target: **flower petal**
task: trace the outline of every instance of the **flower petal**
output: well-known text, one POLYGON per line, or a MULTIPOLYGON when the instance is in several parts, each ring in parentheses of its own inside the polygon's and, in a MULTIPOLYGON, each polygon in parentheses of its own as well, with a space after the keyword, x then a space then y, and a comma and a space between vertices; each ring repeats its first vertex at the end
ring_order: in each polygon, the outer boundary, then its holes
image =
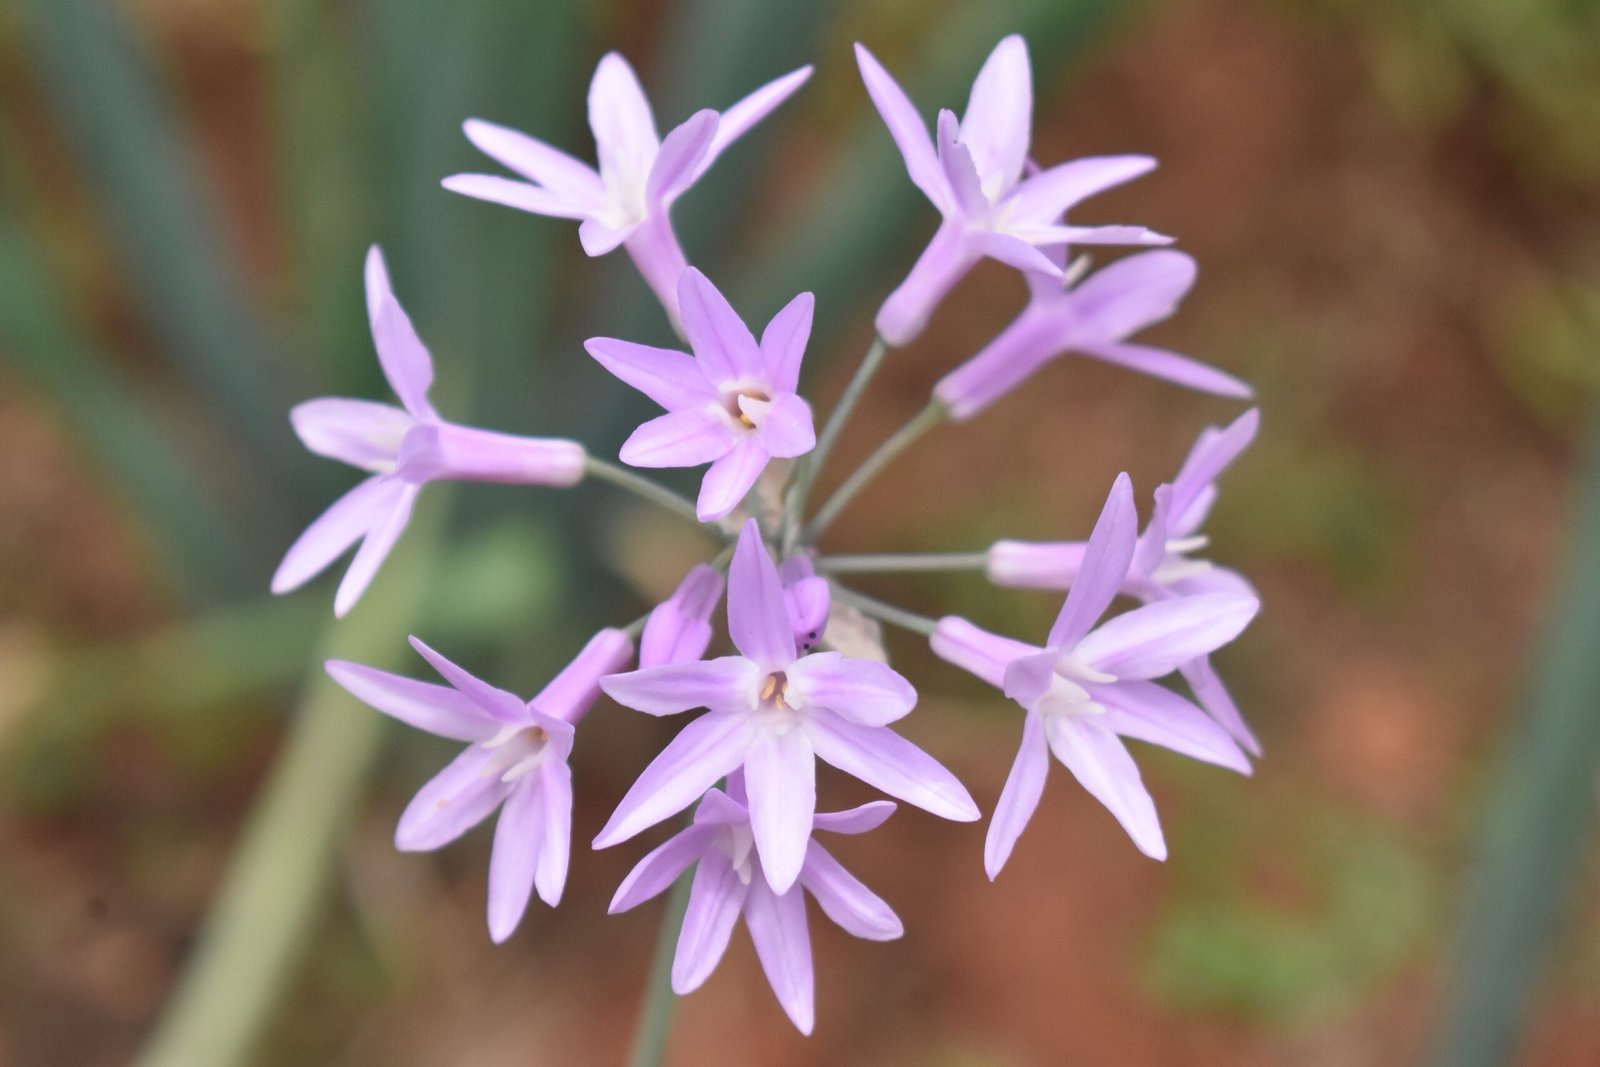
POLYGON ((499 945, 508 939, 522 919, 533 890, 535 866, 545 843, 540 792, 534 779, 524 778, 514 784, 502 807, 495 832, 488 877, 488 924, 492 940, 499 945))
POLYGON ((474 118, 464 121, 463 131, 472 144, 498 162, 548 190, 572 202, 590 205, 596 211, 603 210, 606 198, 605 189, 598 175, 591 167, 563 151, 517 130, 474 118))
POLYGON ((742 764, 753 737, 754 726, 748 716, 710 713, 692 721, 661 751, 629 790, 593 843, 596 849, 618 844, 684 809, 701 797, 718 780, 742 764))
POLYGON ((836 812, 818 812, 813 821, 813 829, 844 834, 861 834, 876 828, 884 823, 896 809, 897 805, 889 801, 873 801, 856 807, 836 812))
POLYGON ((785 894, 777 894, 761 879, 754 879, 743 904, 745 921, 768 981, 785 1013, 802 1033, 809 1035, 814 1027, 814 975, 803 893, 792 890, 785 894))
POLYGON ((1081 566, 1086 548, 1085 542, 1046 542, 998 541, 987 551, 986 576, 992 583, 1003 586, 1066 590, 1070 587, 1081 566))
POLYGON ((726 582, 718 569, 707 564, 699 564, 689 572, 669 599, 652 610, 640 637, 639 648, 639 665, 641 669, 669 664, 696 661, 704 655, 713 636, 709 618, 719 604, 726 582))
MULTIPOLYGON (((695 872, 689 899, 675 953, 672 971, 672 989, 680 996, 693 992, 710 976, 724 954, 744 904, 748 891, 726 856, 720 850, 708 850, 702 857, 695 872)), ((757 878, 754 884, 764 884, 757 878)))
POLYGON ((650 205, 669 205, 691 185, 702 169, 701 164, 718 130, 718 113, 709 108, 697 112, 666 135, 651 167, 645 188, 646 203, 650 205))
POLYGON ((992 815, 985 841, 984 862, 987 876, 993 881, 1007 861, 1018 839, 1030 820, 1040 801, 1048 771, 1048 750, 1046 742, 1043 716, 1030 711, 1026 716, 1020 745, 1012 767, 992 815))
POLYGON ((830 651, 804 656, 790 665, 786 672, 791 704, 803 710, 818 707, 828 709, 848 721, 865 726, 884 726, 906 716, 916 705, 917 693, 909 682, 887 664, 868 660, 847 658, 838 652, 830 651))
POLYGON ((1024 656, 1010 662, 1004 669, 1002 689, 1005 695, 1021 704, 1025 709, 1032 710, 1037 702, 1052 688, 1056 678, 1055 669, 1061 658, 1060 650, 1052 648, 1041 652, 1024 656))
POLYGON ((895 797, 938 816, 956 821, 976 821, 980 812, 965 788, 952 774, 924 751, 885 727, 871 727, 854 724, 831 712, 819 710, 808 713, 802 721, 817 756, 831 765, 895 797))
POLYGON ((628 667, 633 655, 633 641, 624 631, 614 628, 604 628, 596 633, 570 662, 530 701, 529 705, 545 715, 569 723, 576 723, 598 699, 601 693, 600 680, 628 667))
POLYGON ((1225 767, 1247 775, 1251 773, 1251 763, 1223 728, 1187 699, 1153 682, 1124 681, 1113 684, 1089 686, 1090 694, 1108 710, 1100 721, 1117 734, 1158 745, 1195 759, 1225 767))
POLYGON ((1031 275, 1058 276, 1063 272, 1051 256, 1020 237, 1005 232, 987 231, 972 235, 973 246, 984 255, 1031 275))
POLYGON ((1110 729, 1082 717, 1056 715, 1046 720, 1046 734, 1051 750, 1086 789, 1111 811, 1143 853, 1157 860, 1165 860, 1167 849, 1153 802, 1142 782, 1137 766, 1120 741, 1110 729))
POLYGON ((419 681, 363 665, 341 660, 328 660, 324 667, 332 679, 363 703, 408 725, 435 735, 461 741, 482 741, 494 735, 503 724, 455 688, 419 681))
POLYGON ((1161 676, 1177 669, 1180 665, 1216 650, 1236 637, 1259 611, 1259 600, 1227 594, 1203 594, 1149 604, 1109 620, 1081 641, 1078 653, 1087 665, 1122 679, 1147 679, 1161 676))
POLYGON ((975 80, 960 125, 961 140, 969 147, 981 175, 1001 175, 1001 189, 1009 189, 1022 174, 1030 141, 1032 110, 1031 72, 1026 44, 1019 35, 1010 35, 1000 41, 987 59, 975 80))
POLYGON ((803 292, 796 296, 770 320, 761 337, 759 344, 766 380, 779 393, 793 392, 797 389, 800 369, 813 324, 815 299, 811 292, 803 292))
POLYGON ((1054 166, 1028 178, 1017 186, 1007 203, 1008 215, 1022 223, 1053 224, 1068 210, 1088 197, 1147 173, 1156 166, 1156 159, 1140 155, 1125 155, 1082 158, 1054 166))
POLYGON ((271 592, 282 594, 297 588, 319 573, 390 513, 396 496, 404 487, 396 480, 386 475, 375 475, 360 483, 340 497, 306 528, 287 551, 271 581, 271 592))
POLYGON ((729 568, 728 613, 729 636, 741 653, 766 671, 784 670, 795 662, 796 651, 781 579, 763 540, 757 523, 752 518, 743 527, 729 568))
POLYGON ((780 394, 765 404, 747 396, 740 397, 740 408, 748 418, 759 414, 758 433, 764 448, 771 456, 779 458, 794 458, 809 452, 815 447, 816 440, 811 409, 805 400, 791 392, 780 394))
POLYGON ((606 254, 625 242, 639 227, 638 223, 620 226, 613 226, 598 218, 584 219, 579 228, 580 242, 586 255, 596 257, 606 254))
POLYGON ((646 395, 666 410, 671 411, 718 402, 721 394, 707 380, 695 358, 683 352, 649 346, 611 338, 596 337, 585 341, 585 349, 612 374, 646 395))
POLYGON ((983 220, 989 215, 990 205, 971 154, 967 147, 959 142, 959 124, 953 112, 945 108, 939 112, 935 127, 937 150, 941 166, 959 212, 971 220, 983 220))
POLYGON ((671 886, 688 867, 702 856, 717 831, 703 826, 692 826, 671 837, 640 860, 621 883, 608 908, 608 914, 617 914, 628 910, 658 895, 671 886))
POLYGON ((728 656, 705 661, 671 663, 603 677, 599 685, 612 699, 625 706, 647 714, 659 716, 705 707, 717 712, 733 713, 750 710, 750 700, 762 677, 761 668, 742 656, 728 656))
POLYGON ((303 402, 291 409, 290 418, 296 433, 306 448, 314 453, 374 472, 393 471, 404 435, 416 422, 407 411, 393 405, 363 400, 328 397, 303 402))
POLYGON ((1073 331, 1078 344, 1115 343, 1171 315, 1193 285, 1197 272, 1195 261, 1185 253, 1163 250, 1127 256, 1093 273, 1071 291, 1071 303, 1078 322, 1073 331))
POLYGON ((877 333, 890 345, 899 346, 907 344, 919 335, 942 300, 982 257, 973 246, 964 222, 958 218, 943 222, 904 280, 886 299, 875 318, 877 333))
POLYGON ((380 246, 375 244, 369 247, 364 263, 364 281, 365 297, 369 319, 369 328, 375 337, 378 330, 379 313, 385 299, 393 297, 392 282, 380 246))
POLYGON ((1201 392, 1227 397, 1245 399, 1253 395, 1253 387, 1240 379, 1192 358, 1167 350, 1139 344, 1124 343, 1083 345, 1079 348, 1085 355, 1201 392))
POLYGON ((748 327, 719 290, 697 268, 686 268, 678 281, 680 307, 685 334, 706 379, 715 386, 723 387, 723 383, 745 380, 760 380, 765 374, 759 347, 748 327))
POLYGON ((1090 537, 1081 565, 1048 638, 1049 647, 1070 649, 1079 643, 1111 604, 1128 572, 1138 535, 1137 516, 1130 478, 1122 472, 1115 482, 1090 537))
POLYGON ((943 214, 953 210, 954 198, 946 180, 927 127, 902 89, 865 47, 857 43, 854 50, 866 88, 904 159, 911 180, 943 214))
POLYGON ((1253 757, 1261 758, 1262 746, 1245 721, 1236 703, 1216 672, 1208 657, 1203 657, 1182 666, 1180 670, 1206 712, 1253 757))
POLYGON ((798 876, 805 859, 815 811, 815 759, 804 731, 792 728, 782 733, 769 729, 758 730, 744 763, 750 825, 766 879, 775 893, 787 892, 798 876))
POLYGON ((822 846, 813 841, 808 846, 805 865, 800 878, 802 886, 812 895, 824 912, 834 923, 855 937, 877 941, 892 940, 903 936, 903 925, 889 905, 851 874, 822 846))
POLYGON ((593 217, 604 210, 604 206, 518 180, 478 173, 463 173, 446 177, 440 183, 446 190, 480 200, 547 217, 583 220, 593 217))
POLYGON ((395 836, 395 847, 403 851, 431 851, 451 842, 487 818, 511 792, 512 786, 494 772, 494 751, 479 745, 471 745, 420 789, 400 817, 395 836))
POLYGON ((1197 530, 1203 518, 1203 509, 1195 507, 1219 477, 1253 441, 1259 428, 1259 409, 1250 409, 1224 429, 1208 429, 1200 435, 1173 482, 1173 526, 1180 536, 1185 536, 1197 530))
POLYGON ((426 395, 433 381, 433 369, 430 355, 418 336, 409 318, 391 294, 382 301, 373 335, 380 363, 387 381, 406 409, 419 419, 429 420, 437 417, 426 395))
POLYGON ((633 69, 619 53, 611 52, 601 59, 591 83, 588 98, 589 121, 596 143, 601 178, 607 186, 644 180, 659 148, 659 142, 650 105, 633 69))
POLYGON ((483 681, 434 650, 414 634, 408 639, 411 646, 443 677, 456 689, 472 700, 486 716, 491 716, 502 724, 524 722, 526 704, 517 696, 483 681))
POLYGON ((701 173, 736 140, 795 92, 811 75, 812 69, 809 65, 791 72, 757 89, 721 113, 715 137, 700 163, 701 173))
POLYGON ((937 656, 998 688, 1003 687, 1006 668, 1014 660, 1043 651, 1037 647, 985 631, 962 617, 946 616, 938 621, 935 632, 930 638, 930 647, 937 656))
POLYGON ((635 467, 654 468, 696 466, 716 460, 731 453, 740 440, 740 435, 729 426, 726 419, 703 406, 672 411, 641 424, 624 443, 619 454, 623 462, 635 467))
POLYGON ((408 522, 419 487, 394 482, 395 490, 388 510, 367 533, 336 592, 334 608, 336 617, 344 617, 364 592, 408 522))
POLYGON ((565 761, 546 758, 536 771, 534 784, 540 793, 539 806, 541 845, 538 855, 534 878, 540 898, 549 906, 555 907, 561 899, 570 861, 573 799, 570 767, 565 761))

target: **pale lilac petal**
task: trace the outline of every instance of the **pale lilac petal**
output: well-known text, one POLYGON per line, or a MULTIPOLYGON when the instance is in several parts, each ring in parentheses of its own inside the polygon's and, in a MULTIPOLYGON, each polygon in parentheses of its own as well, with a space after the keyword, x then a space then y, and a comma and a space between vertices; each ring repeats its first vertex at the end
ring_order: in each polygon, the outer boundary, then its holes
POLYGON ((918 695, 910 683, 887 664, 861 659, 848 658, 832 651, 808 655, 797 660, 787 669, 789 703, 802 710, 819 707, 829 709, 846 720, 865 726, 884 726, 905 716, 915 707, 918 695))
POLYGON ((856 807, 836 812, 820 812, 814 817, 813 830, 855 835, 868 832, 883 824, 896 809, 897 805, 889 801, 873 801, 856 807))
POLYGON ((1032 275, 1059 276, 1062 270, 1051 257, 1032 244, 1012 234, 996 231, 986 231, 972 235, 971 240, 974 247, 983 254, 1000 262, 1032 275))
POLYGON ((555 907, 561 899, 570 861, 573 799, 570 766, 563 761, 547 758, 535 772, 533 785, 540 793, 539 807, 541 844, 534 876, 540 898, 549 906, 555 907))
POLYGON ((437 418, 426 395, 434 378, 431 357, 415 331, 409 318, 393 296, 385 298, 379 310, 374 339, 381 366, 388 382, 406 409, 419 419, 437 418))
POLYGON ((1137 766, 1116 735, 1096 722, 1080 717, 1057 715, 1047 719, 1046 734, 1051 750, 1086 789, 1111 811, 1143 853, 1157 860, 1165 860, 1167 851, 1153 801, 1143 783, 1137 766))
POLYGON ((779 394, 769 402, 762 402, 743 395, 739 401, 741 412, 757 423, 759 435, 764 448, 771 456, 779 458, 794 458, 811 451, 815 446, 816 440, 811 409, 805 400, 793 392, 779 394))
POLYGON ((525 703, 515 695, 483 681, 437 652, 416 636, 411 636, 409 640, 412 647, 443 677, 454 687, 472 700, 482 709, 484 714, 495 718, 502 724, 520 722, 524 719, 525 703))
POLYGON ((624 706, 652 715, 668 715, 703 707, 720 712, 749 711, 751 698, 764 676, 758 666, 742 656, 729 656, 708 660, 671 663, 603 677, 599 685, 611 698, 624 706))
POLYGON ((587 456, 581 444, 565 439, 528 437, 501 433, 439 421, 417 424, 406 434, 399 453, 396 474, 413 485, 440 479, 507 484, 571 487, 581 481, 586 474, 587 456))
POLYGON ((1056 677, 1055 669, 1062 656, 1060 650, 1054 648, 1013 660, 1005 667, 1002 687, 1005 695, 1021 704, 1024 708, 1031 709, 1054 685, 1056 677))
POLYGON ((1200 521, 1190 515, 1201 496, 1253 441, 1259 428, 1259 409, 1250 409, 1223 430, 1209 429, 1200 436, 1173 482, 1174 498, 1174 526, 1183 537, 1198 528, 1200 521))
POLYGON ((808 846, 805 866, 800 878, 801 884, 814 898, 827 916, 836 924, 855 937, 877 941, 893 940, 903 935, 903 926, 889 905, 851 874, 824 848, 813 841, 808 846))
POLYGON ((785 1012, 802 1033, 810 1035, 814 1024, 814 977, 803 893, 797 890, 778 895, 761 879, 754 879, 743 904, 745 921, 768 981, 785 1012))
POLYGON ((701 170, 701 163, 711 144, 718 128, 718 113, 710 109, 702 109, 667 134, 651 167, 645 189, 646 203, 653 205, 667 205, 677 198, 694 180, 701 170))
MULTIPOLYGON (((708 978, 722 958, 749 892, 723 853, 713 849, 702 856, 694 875, 688 905, 677 944, 672 971, 672 989, 680 996, 693 992, 708 978)), ((759 878, 753 884, 765 886, 759 878)))
MULTIPOLYGON (((933 391, 955 420, 969 420, 1021 384, 1062 352, 1063 317, 1055 309, 1036 302, 1030 305, 988 344, 937 382, 933 391)), ((1027 245, 1022 245, 1037 254, 1042 254, 1027 245)))
POLYGON ((606 628, 597 632, 576 655, 528 704, 540 712, 557 720, 576 724, 601 695, 600 679, 620 671, 630 663, 633 653, 633 642, 626 632, 613 628, 606 628))
POLYGON ((1108 344, 1082 344, 1077 349, 1084 354, 1103 361, 1205 393, 1233 398, 1245 399, 1253 395, 1253 388, 1246 382, 1198 360, 1164 349, 1134 343, 1112 343, 1108 344))
POLYGON ((1054 166, 1024 180, 1014 191, 1008 202, 1009 214, 1023 223, 1052 224, 1066 211, 1088 197, 1147 173, 1157 165, 1153 158, 1139 155, 1082 158, 1054 166))
POLYGON ((974 82, 960 126, 962 140, 970 149, 981 174, 1000 174, 1002 190, 1013 186, 1022 173, 1030 140, 1032 109, 1031 72, 1026 44, 1019 35, 1010 35, 1000 41, 987 59, 974 82))
POLYGON ((801 364, 812 329, 815 301, 812 292, 803 292, 794 298, 770 320, 760 339, 759 345, 767 381, 777 393, 792 393, 797 389, 801 364))
POLYGON ((682 335, 681 312, 679 305, 679 283, 687 265, 686 257, 672 225, 670 213, 663 209, 652 212, 627 233, 625 243, 629 256, 664 308, 676 332, 682 335))
POLYGON ((1087 545, 1083 542, 1044 542, 998 541, 987 550, 986 575, 991 582, 1002 586, 1067 590, 1080 570, 1087 545))
POLYGON ((904 281, 886 299, 876 318, 876 331, 889 345, 900 346, 907 344, 918 336, 941 301, 975 264, 981 256, 971 245, 965 225, 959 218, 942 223, 904 281))
POLYGON ((608 908, 608 914, 617 914, 628 910, 658 895, 670 887, 689 866, 701 857, 716 831, 698 824, 678 833, 653 850, 637 863, 618 888, 608 908))
POLYGON ((692 568, 670 598, 652 610, 640 638, 639 649, 639 666, 645 668, 699 660, 704 654, 713 635, 709 620, 721 598, 726 581, 719 570, 706 563, 692 568))
POLYGON ((1086 665, 1124 679, 1147 679, 1161 676, 1177 669, 1180 665, 1216 650, 1235 638, 1245 628, 1260 608, 1256 599, 1225 594, 1207 594, 1152 603, 1109 620, 1078 643, 1079 654, 1086 665))
POLYGON ((591 167, 559 149, 519 131, 479 119, 468 119, 463 125, 464 133, 472 144, 498 162, 541 186, 574 202, 590 204, 597 211, 605 209, 606 193, 598 175, 591 167))
POLYGON ((385 260, 380 247, 375 244, 370 246, 364 262, 364 280, 365 296, 369 319, 369 328, 372 334, 377 336, 379 313, 385 299, 393 297, 392 284, 385 260))
POLYGON ((1262 754, 1261 744, 1244 720, 1239 708, 1207 657, 1183 665, 1180 669, 1204 709, 1221 727, 1253 756, 1259 758, 1262 754))
POLYGON ((1187 699, 1153 682, 1127 681, 1113 684, 1088 686, 1091 696, 1108 710, 1099 721, 1117 734, 1158 745, 1192 758, 1225 767, 1247 775, 1251 773, 1250 762, 1223 728, 1187 699))
POLYGON ((963 785, 947 770, 924 751, 887 728, 856 725, 831 712, 820 710, 808 713, 802 722, 818 758, 890 795, 944 818, 959 821, 976 821, 980 812, 963 785))
POLYGON ((942 213, 953 209, 953 194, 949 188, 927 127, 902 89, 863 45, 855 45, 856 57, 866 88, 904 159, 912 181, 942 213))
POLYGON ((804 731, 794 728, 781 733, 770 729, 758 730, 744 762, 750 824, 765 877, 775 893, 786 893, 799 875, 805 857, 815 811, 815 759, 804 731))
POLYGON ((690 267, 683 272, 678 284, 679 304, 686 336, 706 378, 715 385, 744 380, 759 380, 764 372, 760 350, 752 333, 719 290, 697 269, 690 267))
POLYGON ((1130 478, 1123 472, 1116 480, 1092 532, 1079 570, 1049 635, 1048 644, 1053 648, 1072 648, 1086 635, 1113 601, 1128 571, 1138 536, 1138 520, 1130 478))
POLYGON ((1171 315, 1194 283, 1197 269, 1192 257, 1176 251, 1156 251, 1125 257, 1091 274, 1071 291, 1071 307, 1077 323, 1073 327, 1074 340, 1080 344, 1117 342, 1171 315))
POLYGON ((363 665, 341 660, 329 660, 325 665, 326 672, 342 687, 365 704, 408 725, 442 737, 464 741, 481 741, 493 736, 504 724, 454 688, 419 681, 363 665))
POLYGON ((990 206, 975 164, 968 148, 959 142, 959 124, 953 112, 946 109, 940 111, 936 123, 936 143, 941 166, 957 207, 970 220, 980 220, 988 216, 990 206))
POLYGON ((729 568, 728 627, 731 640, 743 655, 767 671, 785 670, 795 661, 796 650, 781 578, 763 541, 758 524, 753 519, 748 521, 742 531, 729 568))
POLYGON ((444 178, 440 184, 448 191, 542 216, 583 220, 596 215, 603 207, 585 199, 576 199, 567 194, 539 187, 524 181, 477 173, 462 173, 444 178))
POLYGON ((1168 520, 1171 510, 1172 491, 1170 485, 1161 485, 1155 491, 1153 508, 1145 529, 1138 539, 1125 585, 1135 579, 1150 580, 1156 570, 1167 557, 1168 520))
POLYGON ((1003 686, 1006 667, 1014 660, 1041 652, 1038 647, 990 633, 958 616, 945 616, 938 621, 935 632, 930 638, 930 647, 937 656, 998 688, 1003 686))
POLYGON ((1121 225, 1083 226, 1061 225, 1033 225, 1015 222, 1008 227, 1008 231, 1032 244, 1047 246, 1088 244, 1093 245, 1141 245, 1148 246, 1173 244, 1175 238, 1141 226, 1121 225))
POLYGON ((779 573, 785 588, 785 596, 791 628, 794 632, 797 649, 801 652, 810 651, 825 630, 831 606, 831 589, 826 579, 816 575, 811 559, 804 555, 797 555, 785 560, 779 567, 779 573))
POLYGON ((415 421, 407 411, 393 405, 361 400, 329 397, 310 400, 297 405, 291 410, 290 417, 295 432, 307 449, 314 453, 374 472, 392 471, 402 440, 415 421))
POLYGON ((402 851, 431 851, 451 842, 487 818, 513 789, 495 771, 495 751, 473 744, 421 788, 402 814, 396 829, 395 846, 402 851))
POLYGON ((544 845, 544 821, 540 810, 542 799, 536 782, 528 777, 515 783, 505 801, 496 826, 488 876, 488 924, 492 940, 498 944, 508 939, 522 919, 533 890, 535 867, 544 845))
POLYGON ((601 59, 591 83, 588 98, 589 122, 595 139, 602 178, 607 184, 632 177, 643 180, 656 155, 659 144, 651 108, 633 69, 622 56, 612 51, 601 59))
POLYGON ((653 468, 698 466, 728 455, 739 442, 741 436, 729 426, 726 419, 705 407, 672 411, 641 424, 624 443, 619 454, 623 462, 636 467, 653 468))
POLYGON ((607 254, 629 239, 638 227, 638 224, 614 227, 598 218, 584 219, 579 228, 580 243, 586 255, 596 257, 607 254))
POLYGON ((811 76, 812 68, 808 65, 787 74, 757 89, 721 113, 715 137, 700 163, 701 172, 735 141, 796 91, 811 76))
POLYGON ((1247 578, 1232 569, 1213 564, 1203 570, 1172 583, 1168 587, 1172 593, 1182 596, 1190 596, 1215 593, 1223 593, 1259 599, 1258 591, 1247 578))
POLYGON ((681 811, 700 798, 718 780, 742 764, 753 737, 754 726, 747 715, 709 713, 689 723, 644 770, 593 842, 595 848, 605 848, 626 840, 681 811))
POLYGON ((336 616, 342 618, 355 604, 368 586, 407 524, 419 487, 395 483, 395 491, 388 511, 365 536, 336 592, 334 608, 336 616))
POLYGON ((306 528, 287 551, 271 582, 271 592, 281 594, 293 590, 318 574, 390 513, 397 495, 405 488, 394 479, 383 475, 375 475, 360 483, 340 497, 306 528))
POLYGON ((679 351, 654 347, 611 338, 597 337, 585 341, 585 349, 613 375, 643 393, 666 410, 673 411, 718 402, 721 394, 706 378, 694 357, 679 351))
POLYGON ((1030 820, 1040 801, 1048 771, 1048 755, 1043 716, 1030 711, 1025 718, 1023 734, 1017 754, 992 816, 985 841, 984 863, 987 876, 993 881, 1007 861, 1018 839, 1030 820))
POLYGON ((693 816, 693 825, 698 826, 747 826, 750 821, 747 805, 748 799, 744 788, 745 774, 742 767, 728 774, 725 785, 727 792, 714 787, 708 790, 695 810, 693 816))

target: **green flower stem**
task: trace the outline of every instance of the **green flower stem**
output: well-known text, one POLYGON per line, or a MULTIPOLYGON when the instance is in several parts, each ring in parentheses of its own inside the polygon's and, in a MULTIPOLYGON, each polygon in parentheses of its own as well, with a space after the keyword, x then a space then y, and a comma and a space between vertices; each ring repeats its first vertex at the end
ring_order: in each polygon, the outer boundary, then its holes
POLYGON ((948 416, 947 408, 935 398, 872 454, 863 463, 820 509, 803 531, 800 539, 807 544, 814 543, 855 496, 886 466, 932 427, 944 421, 948 416))
POLYGON ((585 465, 587 475, 606 481, 687 519, 694 524, 714 531, 714 528, 701 523, 694 503, 672 491, 624 467, 591 456, 586 456, 585 465))
POLYGON ((988 556, 986 552, 940 553, 927 554, 901 553, 850 555, 826 555, 818 557, 815 562, 818 571, 829 574, 906 572, 928 572, 962 570, 982 570, 986 568, 988 556))
POLYGON ((638 1030, 629 1060, 630 1067, 658 1067, 665 1053, 678 997, 671 988, 672 967, 677 943, 687 909, 694 873, 693 867, 680 875, 669 895, 647 981, 644 1001, 641 1007, 638 1030))
POLYGON ((890 346, 880 337, 875 336, 873 342, 818 437, 816 447, 800 461, 785 501, 786 527, 783 548, 785 553, 793 551, 799 532, 799 521, 812 485, 855 408, 889 352, 890 346))
POLYGON ((937 628, 937 623, 934 619, 905 610, 841 585, 836 582, 830 583, 833 598, 856 609, 873 618, 931 638, 937 628))

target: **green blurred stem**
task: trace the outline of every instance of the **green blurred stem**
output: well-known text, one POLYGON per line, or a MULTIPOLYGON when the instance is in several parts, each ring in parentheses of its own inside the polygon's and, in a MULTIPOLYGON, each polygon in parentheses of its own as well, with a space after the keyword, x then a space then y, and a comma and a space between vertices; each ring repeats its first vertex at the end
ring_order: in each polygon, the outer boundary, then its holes
POLYGON ((818 437, 815 448, 802 461, 787 495, 785 513, 788 520, 783 545, 785 553, 792 551, 798 536, 799 522, 811 487, 852 413, 889 352, 890 346, 881 336, 875 336, 873 342, 818 437))
POLYGON ((987 566, 988 554, 984 552, 965 553, 898 553, 847 555, 826 555, 816 558, 816 567, 820 572, 833 574, 856 573, 929 572, 959 570, 984 570, 987 566))
POLYGON ((588 475, 608 482, 687 519, 698 526, 702 526, 695 505, 690 501, 666 488, 623 467, 589 456, 586 460, 586 471, 588 475))
POLYGON ((886 466, 930 429, 948 418, 947 408, 935 398, 871 454, 821 508, 802 533, 802 540, 807 543, 814 543, 861 490, 886 466))
POLYGON ((677 943, 687 909, 694 873, 693 867, 679 876, 669 896, 647 980, 645 998, 641 1007, 638 1030, 629 1060, 630 1067, 657 1067, 665 1054, 678 998, 671 988, 672 969, 677 943))
POLYGON ((833 599, 853 607, 871 617, 930 638, 937 630, 937 620, 892 605, 834 582, 830 582, 833 599))

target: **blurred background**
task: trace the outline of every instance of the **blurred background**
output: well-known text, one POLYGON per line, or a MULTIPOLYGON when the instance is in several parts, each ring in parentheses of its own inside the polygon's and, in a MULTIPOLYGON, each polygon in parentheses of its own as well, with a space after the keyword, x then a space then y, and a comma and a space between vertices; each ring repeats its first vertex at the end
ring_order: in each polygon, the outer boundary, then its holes
MULTIPOLYGON (((993 886, 981 872, 982 824, 954 827, 910 809, 837 853, 906 920, 904 940, 870 945, 814 918, 819 1024, 803 1039, 779 1012, 742 932, 707 987, 680 1003, 672 1064, 1592 1064, 1600 1061, 1600 882, 1592 836, 1600 726, 1600 466, 1586 457, 1600 352, 1600 12, 1571 0, 1166 0, 1162 2, 621 0, 13 0, 0 17, 0 1064, 206 1064, 553 1064, 621 1062, 627 1050, 661 907, 607 919, 604 905, 645 844, 577 854, 561 909, 534 905, 511 943, 492 947, 483 924, 488 833, 425 857, 392 850, 395 817, 452 746, 390 725, 323 680, 319 661, 335 654, 426 676, 403 640, 412 631, 504 687, 531 694, 596 626, 633 618, 673 583, 704 545, 596 484, 565 492, 435 485, 366 601, 336 625, 329 579, 281 600, 265 591, 292 537, 353 478, 298 447, 285 412, 311 395, 385 396, 362 312, 360 257, 377 240, 438 367, 437 401, 450 417, 513 432, 576 435, 608 456, 647 409, 581 353, 587 335, 666 342, 661 312, 623 258, 585 259, 571 227, 444 193, 441 176, 485 166, 458 130, 474 114, 527 130, 592 159, 582 102, 596 59, 616 47, 637 64, 664 127, 811 61, 811 84, 729 153, 675 209, 685 247, 754 322, 808 288, 820 308, 804 387, 825 412, 870 340, 872 313, 935 226, 860 85, 849 44, 868 42, 923 108, 961 105, 980 61, 1004 32, 1028 35, 1038 95, 1036 157, 1148 151, 1161 169, 1086 206, 1073 221, 1141 223, 1177 236, 1202 269, 1184 309, 1149 337, 1252 380, 1265 415, 1260 441, 1224 480, 1211 551, 1261 586, 1265 611, 1220 662, 1267 752, 1249 780, 1141 747, 1173 856, 1152 864, 1059 767, 1013 861, 993 886)), ((935 431, 829 533, 838 551, 978 550, 998 537, 1083 538, 1116 471, 1130 469, 1144 506, 1201 430, 1241 408, 1082 361, 1062 361, 981 420, 935 431)), ((894 356, 842 443, 832 481, 925 402, 930 384, 1009 321, 1025 297, 1013 274, 984 267, 960 287, 916 346, 894 356)), ((889 648, 925 696, 905 731, 958 772, 988 812, 1010 766, 1020 718, 1000 698, 893 633, 889 648)), ((579 735, 575 839, 584 842, 675 727, 602 704, 579 735)), ((860 583, 926 614, 958 611, 1018 636, 1044 629, 1059 601, 957 574, 860 583)), ((829 808, 866 797, 836 775, 820 782, 829 808)))

